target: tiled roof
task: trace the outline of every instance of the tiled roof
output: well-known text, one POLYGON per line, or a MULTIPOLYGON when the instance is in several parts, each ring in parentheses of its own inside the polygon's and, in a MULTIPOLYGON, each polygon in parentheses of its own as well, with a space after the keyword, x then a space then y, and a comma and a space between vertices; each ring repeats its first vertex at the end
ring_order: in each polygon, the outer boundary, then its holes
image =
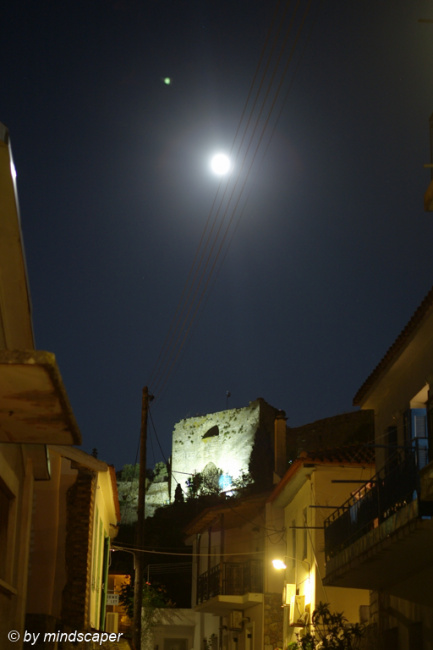
POLYGON ((366 445, 353 445, 343 446, 336 448, 322 449, 314 451, 304 452, 300 455, 300 459, 304 462, 336 463, 349 464, 355 463, 364 464, 374 464, 374 460, 375 454, 373 445, 364 444, 366 445))
POLYGON ((296 427, 288 427, 288 444, 289 456, 292 460, 299 456, 301 452, 307 452, 327 448, 339 448, 367 443, 374 440, 374 414, 372 410, 360 410, 352 412, 341 414, 296 427))
POLYGON ((423 320, 433 308, 433 287, 432 287, 405 327, 386 353, 382 359, 358 391, 353 399, 353 405, 359 405, 371 387, 385 369, 403 349, 415 332, 423 320))
POLYGON ((246 522, 251 521, 263 512, 269 493, 236 499, 234 498, 229 498, 218 505, 206 508, 194 519, 185 526, 184 531, 187 535, 190 535, 205 531, 212 523, 215 530, 219 529, 221 525, 226 529, 228 529, 242 526, 246 522), (224 523, 222 525, 220 515, 224 515, 224 523))
POLYGON ((298 458, 292 463, 280 481, 275 487, 268 500, 270 502, 275 501, 283 491, 286 485, 293 481, 298 473, 314 465, 321 466, 340 465, 374 465, 374 444, 356 444, 331 448, 326 448, 313 452, 302 452, 298 458))

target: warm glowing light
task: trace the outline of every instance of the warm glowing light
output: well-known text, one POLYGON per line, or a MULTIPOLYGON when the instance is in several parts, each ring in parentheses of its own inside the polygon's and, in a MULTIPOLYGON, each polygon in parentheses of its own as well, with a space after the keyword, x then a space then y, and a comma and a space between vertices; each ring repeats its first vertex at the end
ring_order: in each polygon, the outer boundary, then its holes
POLYGON ((305 603, 306 605, 311 603, 312 589, 311 582, 310 578, 307 578, 305 582, 304 587, 305 603))
POLYGON ((226 175, 230 171, 231 167, 230 159, 226 154, 222 153, 218 153, 213 156, 210 163, 211 168, 214 174, 221 176, 226 175))
POLYGON ((287 567, 285 563, 280 559, 274 559, 272 562, 274 568, 279 570, 286 569, 287 567))

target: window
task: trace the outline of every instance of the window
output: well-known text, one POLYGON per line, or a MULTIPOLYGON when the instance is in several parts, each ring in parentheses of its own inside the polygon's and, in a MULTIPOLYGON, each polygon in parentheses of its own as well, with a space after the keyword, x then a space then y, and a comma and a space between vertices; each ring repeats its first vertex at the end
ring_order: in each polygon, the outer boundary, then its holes
MULTIPOLYGON (((0 548, 7 548, 8 534, 10 519, 10 498, 4 489, 0 489, 0 548)), ((0 578, 5 579, 6 577, 6 557, 2 552, 0 555, 0 578)))
POLYGON ((384 643, 384 647, 389 648, 399 648, 399 633, 397 627, 393 627, 386 630, 385 629, 383 635, 384 643))
POLYGON ((292 520, 292 553, 291 551, 292 559, 292 567, 296 569, 296 564, 297 542, 297 535, 296 524, 296 520, 292 520))
POLYGON ((0 548, 2 551, 0 554, 0 579, 6 583, 11 585, 13 580, 13 561, 15 529, 15 511, 16 501, 15 496, 3 480, 0 477, 0 548))
POLYGON ((208 430, 202 437, 203 440, 206 439, 220 435, 219 434, 219 429, 218 425, 214 425, 209 429, 208 430))
MULTIPOLYGON (((254 646, 254 630, 253 625, 248 625, 245 630, 245 636, 246 634, 245 643, 245 649, 248 650, 253 650, 254 646)), ((214 649, 213 647, 212 650, 217 650, 216 644, 214 649)))
POLYGON ((409 440, 408 441, 415 450, 417 459, 418 469, 422 469, 428 462, 428 445, 427 422, 427 415, 426 408, 411 408, 407 413, 406 420, 409 440))
POLYGON ((386 459, 385 461, 387 470, 391 471, 397 466, 400 461, 398 454, 398 429, 396 425, 392 425, 387 428, 385 433, 386 447, 386 459))
POLYGON ((409 650, 418 650, 423 647, 423 627, 421 622, 415 622, 410 624, 409 629, 409 650))
POLYGON ((307 559, 308 551, 308 530, 307 525, 308 527, 307 517, 308 509, 305 507, 303 510, 303 527, 304 525, 303 534, 303 548, 302 559, 305 560, 307 559))

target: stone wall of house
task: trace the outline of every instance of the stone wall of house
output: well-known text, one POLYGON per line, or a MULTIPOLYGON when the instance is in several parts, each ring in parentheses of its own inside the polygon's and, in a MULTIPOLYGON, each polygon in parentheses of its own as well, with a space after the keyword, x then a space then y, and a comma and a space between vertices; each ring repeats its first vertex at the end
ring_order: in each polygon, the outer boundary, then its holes
POLYGON ((308 452, 340 447, 353 444, 370 442, 374 440, 374 413, 370 410, 360 410, 326 418, 298 427, 288 427, 288 448, 289 456, 292 460, 298 457, 303 450, 308 452))
POLYGON ((92 546, 91 542, 94 512, 94 497, 96 486, 96 477, 92 471, 79 467, 76 481, 69 489, 67 493, 67 505, 66 548, 65 559, 66 563, 67 581, 62 596, 62 621, 65 629, 69 628, 83 631, 87 629, 89 622, 90 579, 92 546))
POLYGON ((284 610, 281 606, 281 593, 264 593, 264 650, 275 650, 278 648, 283 648, 283 616, 284 610))
POLYGON ((169 499, 174 500, 174 490, 179 482, 185 493, 185 483, 189 475, 215 469, 221 469, 224 474, 234 479, 239 478, 243 472, 247 473, 256 433, 259 429, 269 437, 273 445, 274 421, 278 410, 266 403, 262 398, 258 398, 246 407, 227 410, 181 420, 175 425, 172 441, 172 477, 169 499))

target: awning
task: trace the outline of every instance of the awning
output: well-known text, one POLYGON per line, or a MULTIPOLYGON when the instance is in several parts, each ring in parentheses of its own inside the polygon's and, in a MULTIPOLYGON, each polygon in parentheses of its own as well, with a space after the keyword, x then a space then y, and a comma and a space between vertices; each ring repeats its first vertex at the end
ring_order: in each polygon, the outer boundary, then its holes
POLYGON ((71 408, 55 358, 53 353, 42 351, 18 351, 0 350, 0 443, 80 445, 82 441, 80 432, 71 408))

